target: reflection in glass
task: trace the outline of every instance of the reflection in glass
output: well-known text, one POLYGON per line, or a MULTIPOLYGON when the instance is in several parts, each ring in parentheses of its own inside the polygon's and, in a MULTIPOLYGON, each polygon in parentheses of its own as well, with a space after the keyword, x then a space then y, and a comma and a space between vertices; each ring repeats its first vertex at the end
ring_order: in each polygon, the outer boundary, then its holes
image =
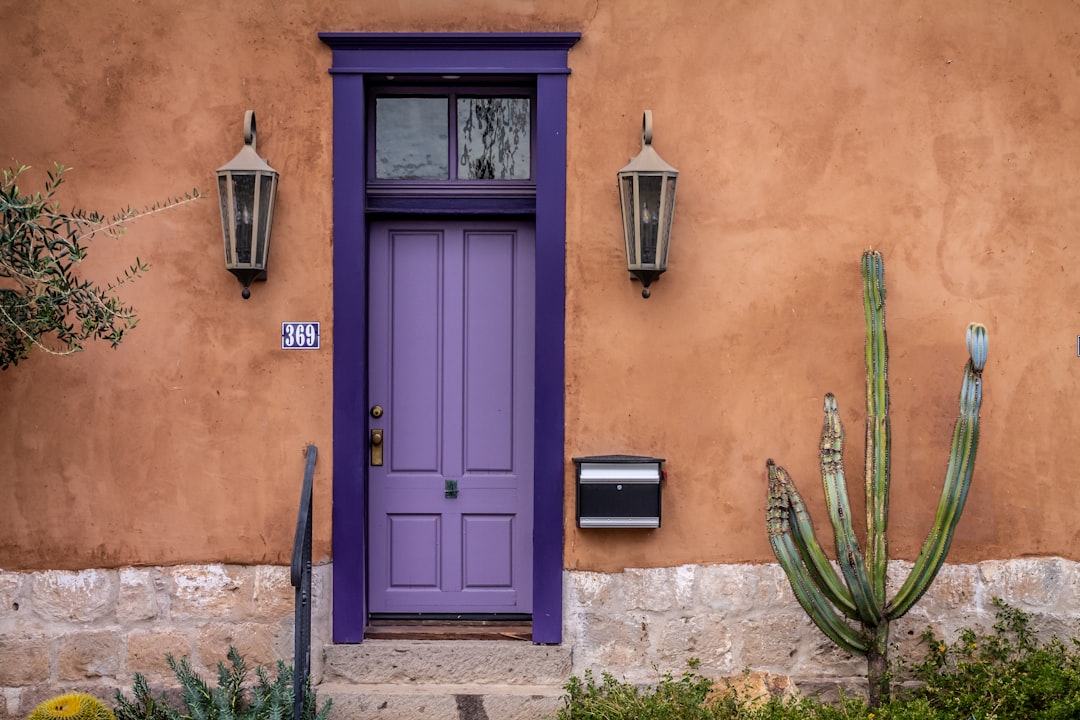
POLYGON ((661 186, 662 180, 661 176, 641 176, 639 180, 641 206, 639 219, 641 236, 641 262, 645 265, 655 265, 657 261, 657 243, 660 214, 661 186))
POLYGON ((250 264, 252 260, 252 240, 254 220, 251 210, 254 204, 255 186, 255 177, 251 175, 233 175, 233 195, 235 207, 236 223, 236 262, 240 264, 250 264))
POLYGON ((448 157, 448 98, 386 97, 376 99, 375 136, 375 176, 380 179, 431 180, 444 180, 449 178, 448 157))
POLYGON ((459 165, 459 178, 465 179, 526 180, 530 178, 531 153, 530 142, 530 100, 526 98, 483 97, 485 98, 457 98, 457 134, 459 165))

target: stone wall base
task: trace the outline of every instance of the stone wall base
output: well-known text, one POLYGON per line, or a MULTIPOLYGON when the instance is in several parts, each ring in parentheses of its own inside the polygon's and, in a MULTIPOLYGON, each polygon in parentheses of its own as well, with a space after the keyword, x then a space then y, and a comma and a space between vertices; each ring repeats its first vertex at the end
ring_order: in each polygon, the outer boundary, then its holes
MULTIPOLYGON (((137 671, 155 688, 168 688, 176 684, 165 657, 188 658, 193 668, 212 684, 216 684, 216 665, 233 645, 241 652, 251 670, 258 665, 273 667, 279 659, 292 663, 294 595, 288 566, 185 565, 181 566, 72 571, 0 572, 0 720, 22 720, 39 703, 56 694, 79 691, 95 695, 113 705, 113 695, 118 688, 130 697, 131 681, 137 671)), ((329 643, 330 565, 313 568, 313 648, 329 643)), ((321 672, 321 652, 312 653, 314 678, 321 672)))
MULTIPOLYGON (((173 685, 165 654, 187 658, 211 682, 216 681, 216 664, 234 644, 251 666, 272 666, 279 659, 292 663, 294 593, 286 566, 186 566, 77 571, 0 572, 0 720, 22 720, 36 704, 57 693, 85 691, 111 702, 116 688, 129 693, 134 672, 142 673, 157 688, 173 685)), ((680 673, 695 658, 703 675, 730 676, 749 668, 790 676, 805 690, 861 687, 865 663, 838 650, 821 634, 798 606, 779 565, 685 566, 606 573, 564 572, 564 644, 571 646, 573 674, 609 672, 630 682, 653 683, 665 672, 680 673)), ((994 620, 992 598, 997 597, 1032 615, 1043 636, 1080 637, 1080 563, 1056 558, 1027 558, 945 566, 927 595, 892 628, 893 657, 918 657, 920 633, 928 627, 950 641, 964 627, 988 631, 994 620)), ((331 565, 315 567, 313 582, 313 679, 322 677, 322 647, 331 641, 331 565)), ((896 586, 910 571, 910 563, 894 562, 889 573, 896 586)))
MULTIPOLYGON (((712 676, 735 675, 748 668, 791 676, 802 686, 821 688, 834 681, 850 686, 855 678, 865 677, 865 661, 841 651, 819 631, 797 603, 779 564, 686 566, 652 569, 628 569, 620 573, 566 572, 564 587, 564 642, 572 644, 574 673, 606 671, 631 682, 654 682, 666 671, 681 672, 692 658, 701 662, 700 672, 712 676)), ((963 627, 988 632, 994 623, 994 596, 1034 616, 1034 625, 1043 636, 1080 637, 1080 563, 1058 558, 1026 558, 943 567, 931 588, 906 616, 892 624, 890 657, 921 657, 920 637, 926 628, 951 641, 963 627)), ((890 563, 890 598, 911 570, 911 562, 890 563)))

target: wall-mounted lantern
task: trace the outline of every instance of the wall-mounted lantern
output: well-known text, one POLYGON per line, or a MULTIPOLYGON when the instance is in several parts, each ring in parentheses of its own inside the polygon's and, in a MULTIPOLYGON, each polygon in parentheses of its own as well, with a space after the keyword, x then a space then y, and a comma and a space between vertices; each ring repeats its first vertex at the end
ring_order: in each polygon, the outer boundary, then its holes
POLYGON ((643 117, 642 150, 618 174, 628 271, 643 284, 642 296, 647 299, 650 295, 649 285, 667 269, 670 239, 678 171, 664 161, 652 147, 652 110, 646 110, 643 117))
POLYGON ((245 112, 244 131, 244 146, 232 160, 217 170, 219 196, 221 211, 226 267, 243 285, 242 298, 250 298, 249 285, 256 280, 265 280, 279 174, 256 152, 256 123, 254 111, 249 110, 245 112))

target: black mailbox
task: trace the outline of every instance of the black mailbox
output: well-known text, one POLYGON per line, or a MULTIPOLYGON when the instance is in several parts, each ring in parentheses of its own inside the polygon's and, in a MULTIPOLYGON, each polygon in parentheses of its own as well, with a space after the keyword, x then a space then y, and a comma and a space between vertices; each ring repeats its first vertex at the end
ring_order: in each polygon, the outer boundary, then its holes
POLYGON ((659 528, 661 516, 661 480, 664 474, 661 466, 665 459, 630 455, 607 455, 573 458, 577 468, 577 519, 579 528, 659 528))

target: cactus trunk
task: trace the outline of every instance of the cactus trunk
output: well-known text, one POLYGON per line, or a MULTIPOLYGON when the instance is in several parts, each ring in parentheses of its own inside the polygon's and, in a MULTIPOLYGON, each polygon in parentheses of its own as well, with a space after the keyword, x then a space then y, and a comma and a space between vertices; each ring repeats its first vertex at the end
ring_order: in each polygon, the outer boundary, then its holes
POLYGON ((965 366, 960 401, 960 413, 955 425, 945 482, 935 520, 912 571, 892 601, 885 598, 888 563, 887 534, 891 453, 884 273, 880 252, 866 251, 862 258, 863 298, 866 327, 866 448, 864 477, 867 530, 865 551, 860 547, 853 530, 843 464, 844 434, 835 397, 830 393, 825 395, 820 454, 822 479, 841 574, 837 574, 818 542, 807 510, 786 470, 768 460, 769 492, 767 523, 770 543, 791 584, 797 600, 819 628, 843 649, 866 657, 871 708, 889 699, 888 652, 889 623, 905 614, 928 589, 944 561, 971 482, 978 442, 983 370, 988 349, 985 327, 971 323, 967 332, 968 361, 965 366))
POLYGON ((889 621, 885 619, 878 626, 868 629, 872 638, 866 655, 867 661, 867 671, 869 706, 875 709, 890 698, 890 677, 888 667, 888 654, 889 621))

